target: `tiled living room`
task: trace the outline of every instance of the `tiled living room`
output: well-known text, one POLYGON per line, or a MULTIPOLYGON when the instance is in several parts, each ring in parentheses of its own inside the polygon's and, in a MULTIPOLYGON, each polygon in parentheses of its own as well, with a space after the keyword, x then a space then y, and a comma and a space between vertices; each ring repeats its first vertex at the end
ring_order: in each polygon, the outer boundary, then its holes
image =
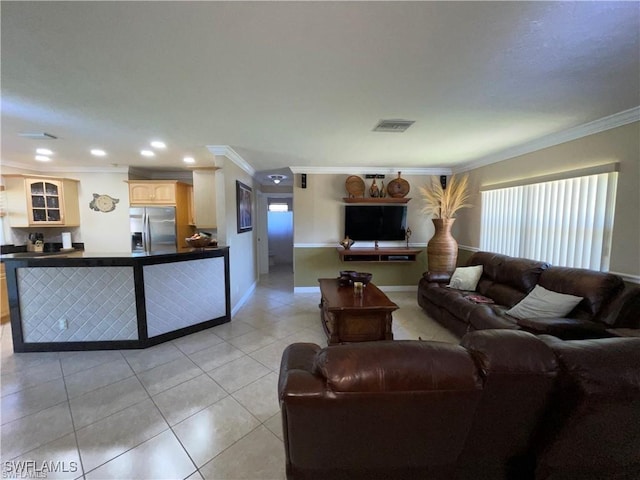
MULTIPOLYGON (((1 377, 2 409, 2 462, 28 460, 59 462, 64 471, 48 473, 47 478, 128 479, 198 479, 283 479, 285 464, 277 391, 278 371, 283 350, 293 342, 311 342, 326 346, 326 337, 320 324, 319 294, 293 294, 293 278, 290 266, 283 266, 262 277, 256 289, 231 322, 144 350, 98 351, 12 354, 10 323, 3 325, 1 377)), ((393 315, 393 332, 396 339, 421 339, 457 343, 457 337, 428 318, 416 302, 416 292, 389 292, 388 296, 400 307, 393 315)))
POLYGON ((639 480, 640 476, 640 10, 635 2, 393 2, 28 2, 0 1, 2 68, 0 217, 0 462, 4 478, 299 480, 639 480), (372 275, 373 287, 333 288, 347 277, 362 281, 372 275), (457 211, 443 194, 462 190, 457 211), (167 228, 152 233, 150 226, 160 218, 167 228))

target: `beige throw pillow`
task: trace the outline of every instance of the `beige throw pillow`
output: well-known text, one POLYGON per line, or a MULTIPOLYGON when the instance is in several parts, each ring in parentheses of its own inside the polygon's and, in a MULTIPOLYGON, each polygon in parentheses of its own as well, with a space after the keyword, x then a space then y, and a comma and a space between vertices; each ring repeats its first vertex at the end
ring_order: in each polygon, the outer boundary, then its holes
POLYGON ((477 285, 483 271, 482 264, 477 266, 463 267, 456 268, 450 280, 448 287, 463 290, 475 291, 477 285))
POLYGON ((556 292, 548 290, 538 285, 536 285, 532 291, 522 300, 505 313, 519 319, 532 318, 562 318, 574 309, 582 299, 581 297, 556 292))

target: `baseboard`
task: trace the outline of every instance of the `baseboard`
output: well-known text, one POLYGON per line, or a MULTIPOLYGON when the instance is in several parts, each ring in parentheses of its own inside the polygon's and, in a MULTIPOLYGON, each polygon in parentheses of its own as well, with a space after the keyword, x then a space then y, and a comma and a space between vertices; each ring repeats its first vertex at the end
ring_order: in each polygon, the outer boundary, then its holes
POLYGON ((239 310, 249 298, 253 293, 256 288, 257 284, 257 281, 251 285, 247 291, 236 304, 232 309, 231 314, 231 318, 233 318, 239 310))

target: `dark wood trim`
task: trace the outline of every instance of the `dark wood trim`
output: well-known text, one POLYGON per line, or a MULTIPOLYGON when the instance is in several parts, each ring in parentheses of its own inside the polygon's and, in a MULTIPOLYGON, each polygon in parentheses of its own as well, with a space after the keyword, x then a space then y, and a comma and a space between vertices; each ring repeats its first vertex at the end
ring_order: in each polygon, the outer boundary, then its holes
POLYGON ((148 329, 146 311, 145 289, 144 284, 144 274, 142 265, 138 264, 133 267, 134 281, 135 294, 138 335, 139 342, 145 342, 148 338, 148 329))

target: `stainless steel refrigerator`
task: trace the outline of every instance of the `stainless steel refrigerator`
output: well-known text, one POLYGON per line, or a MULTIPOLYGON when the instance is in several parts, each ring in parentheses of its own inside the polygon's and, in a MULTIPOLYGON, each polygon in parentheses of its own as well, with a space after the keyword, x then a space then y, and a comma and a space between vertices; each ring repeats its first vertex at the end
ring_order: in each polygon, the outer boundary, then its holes
POLYGON ((177 246, 176 241, 176 214, 175 207, 130 207, 130 225, 132 245, 132 252, 137 253, 148 253, 166 251, 175 251, 177 246))

